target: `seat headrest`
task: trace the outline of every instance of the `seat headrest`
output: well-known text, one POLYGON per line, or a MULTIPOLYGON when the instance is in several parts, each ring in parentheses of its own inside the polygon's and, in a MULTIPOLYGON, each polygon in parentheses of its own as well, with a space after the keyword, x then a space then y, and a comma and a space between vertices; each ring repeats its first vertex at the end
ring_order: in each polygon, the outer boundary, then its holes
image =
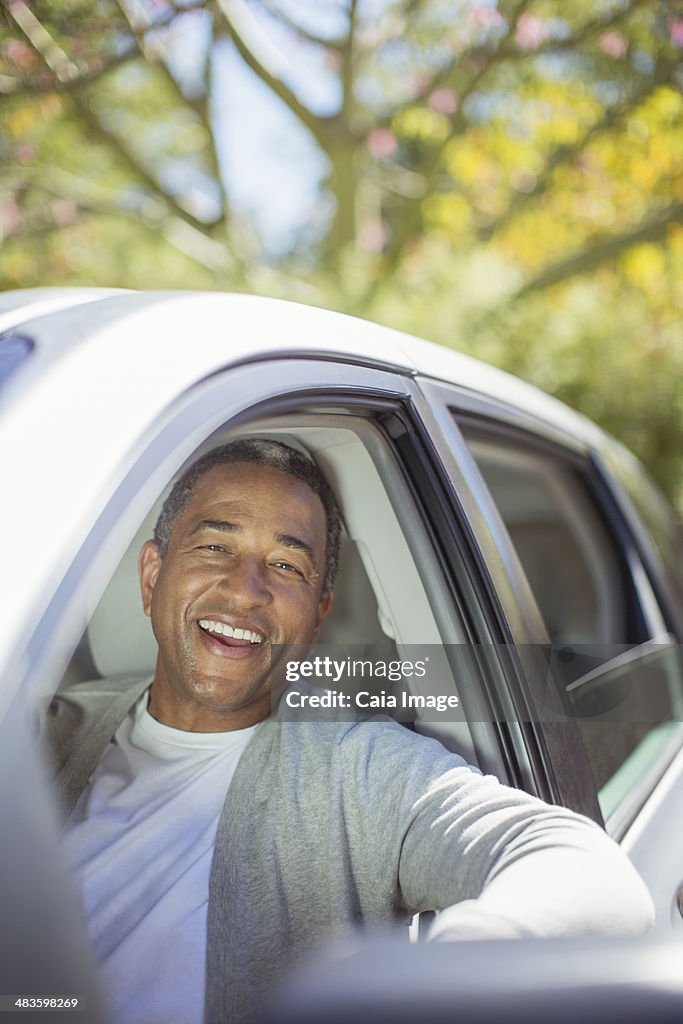
POLYGON ((140 550, 144 542, 152 537, 161 504, 159 501, 144 521, 112 577, 89 623, 88 636, 92 656, 95 666, 103 677, 125 674, 151 675, 155 669, 157 647, 149 619, 143 612, 138 578, 137 563, 140 550))

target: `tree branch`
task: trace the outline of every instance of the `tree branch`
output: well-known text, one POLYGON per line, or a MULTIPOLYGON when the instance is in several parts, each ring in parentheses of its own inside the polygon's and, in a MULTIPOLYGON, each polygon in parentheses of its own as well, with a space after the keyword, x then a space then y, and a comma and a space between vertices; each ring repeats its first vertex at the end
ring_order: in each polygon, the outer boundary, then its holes
POLYGON ((209 46, 204 71, 204 95, 203 100, 191 103, 198 115, 207 134, 211 165, 219 192, 223 223, 227 228, 230 217, 230 205, 225 182, 222 175, 216 143, 216 139, 210 115, 210 104, 213 93, 213 74, 212 53, 215 40, 213 22, 212 20, 211 33, 211 42, 209 46))
POLYGON ((54 92, 64 93, 93 82, 110 71, 119 67, 137 57, 137 48, 133 43, 118 54, 108 59, 100 58, 90 63, 77 74, 64 81, 60 81, 54 75, 44 81, 34 79, 26 79, 3 75, 0 84, 0 93, 20 98, 54 92))
MULTIPOLYGON (((475 69, 465 83, 454 82, 459 98, 458 108, 450 117, 450 132, 442 144, 433 148, 421 171, 425 183, 422 196, 417 196, 408 200, 402 212, 400 230, 396 235, 389 256, 389 268, 393 269, 398 265, 407 242, 419 229, 421 221, 421 212, 424 195, 429 193, 434 179, 440 168, 444 151, 455 135, 464 133, 468 123, 463 110, 463 103, 479 84, 484 77, 501 59, 500 50, 483 50, 479 48, 473 48, 458 58, 458 66, 452 64, 445 75, 435 76, 433 85, 451 82, 451 76, 457 72, 461 61, 467 66, 467 55, 475 62, 479 59, 480 63, 474 65, 475 69)), ((511 37, 521 16, 527 7, 529 0, 518 0, 508 22, 505 38, 511 37)))
MULTIPOLYGON (((104 74, 134 59, 141 51, 138 38, 140 27, 134 24, 120 3, 118 5, 125 17, 134 38, 125 43, 120 52, 103 57, 99 55, 84 66, 78 66, 56 43, 45 27, 22 0, 14 0, 8 6, 8 10, 21 32, 42 59, 51 77, 43 81, 19 78, 2 74, 0 81, 0 93, 19 97, 50 92, 67 92, 95 81, 104 74)), ((178 14, 203 9, 209 6, 212 0, 199 0, 180 11, 174 7, 153 23, 149 21, 145 28, 161 29, 169 25, 178 14)))
MULTIPOLYGON (((564 39, 546 41, 532 51, 521 48, 511 42, 521 16, 529 6, 530 0, 518 0, 511 13, 505 36, 495 44, 470 46, 446 65, 434 73, 423 87, 422 94, 427 95, 440 86, 453 84, 454 74, 463 67, 479 65, 479 72, 467 86, 458 91, 461 104, 479 83, 483 74, 491 68, 505 61, 529 60, 543 54, 573 48, 597 31, 604 31, 625 19, 637 9, 651 0, 633 0, 628 7, 619 9, 607 17, 597 18, 585 23, 576 33, 564 39)), ((386 126, 407 104, 398 106, 377 124, 386 126)))
MULTIPOLYGON (((209 148, 215 180, 221 196, 222 218, 206 223, 198 220, 185 210, 185 215, 195 227, 207 231, 227 220, 227 199, 221 177, 211 124, 208 113, 208 89, 205 89, 204 100, 194 102, 188 101, 183 94, 179 84, 171 72, 166 60, 161 56, 151 52, 146 36, 149 31, 157 29, 158 25, 147 16, 144 21, 134 21, 122 0, 116 0, 117 6, 135 38, 135 44, 140 54, 149 64, 156 64, 181 105, 189 106, 201 121, 209 140, 209 148)), ((196 10, 206 7, 208 0, 203 0, 187 9, 196 10)), ((185 9, 178 11, 176 8, 176 15, 186 13, 185 9)), ((180 203, 178 213, 185 208, 180 203)), ((169 17, 167 23, 171 25, 173 18, 169 17)))
POLYGON ((530 200, 536 200, 551 187, 553 175, 558 168, 571 164, 593 139, 612 129, 625 117, 631 113, 661 85, 671 80, 678 62, 660 62, 655 71, 655 75, 640 89, 619 106, 606 109, 599 120, 587 128, 580 139, 570 145, 560 145, 547 159, 546 164, 533 189, 526 193, 515 193, 505 211, 491 224, 479 230, 478 235, 481 241, 486 241, 507 224, 512 217, 520 212, 530 200))
MULTIPOLYGON (((132 220, 156 234, 161 234, 167 242, 199 265, 213 273, 223 273, 237 267, 234 257, 227 248, 191 226, 186 220, 173 214, 162 200, 151 201, 147 198, 138 198, 136 202, 124 201, 114 190, 95 186, 72 175, 51 169, 48 177, 44 178, 38 172, 33 175, 32 187, 62 199, 72 200, 76 205, 78 211, 100 216, 111 216, 132 220)), ((65 227, 41 217, 26 220, 24 228, 11 234, 8 238, 14 239, 65 227)))
POLYGON ((627 19, 637 9, 650 3, 652 0, 633 0, 628 6, 617 9, 606 16, 600 16, 587 21, 572 34, 563 39, 549 39, 543 42, 531 52, 524 48, 514 45, 507 45, 502 48, 502 56, 507 59, 526 58, 569 49, 583 42, 596 32, 602 33, 627 19))
POLYGON ((477 46, 470 47, 460 54, 448 66, 437 73, 425 88, 425 93, 430 92, 440 85, 448 84, 459 68, 471 66, 475 68, 473 76, 458 91, 461 105, 474 90, 484 75, 494 66, 502 62, 506 55, 505 43, 512 38, 521 17, 528 8, 530 0, 518 0, 508 17, 507 27, 501 40, 493 45, 477 46))
POLYGON ((90 106, 77 92, 71 97, 75 111, 90 133, 116 154, 119 159, 138 182, 142 184, 155 195, 160 197, 177 215, 197 230, 207 235, 210 228, 214 226, 212 222, 206 223, 198 219, 191 213, 174 197, 163 190, 156 179, 136 158, 119 137, 105 128, 90 106))
POLYGON ((324 125, 334 119, 322 119, 315 116, 296 96, 278 75, 277 61, 281 58, 268 53, 255 34, 261 30, 253 22, 253 17, 242 0, 216 0, 229 32, 231 38, 240 56, 247 65, 290 110, 313 135, 324 150, 328 152, 329 140, 324 125))
POLYGON ((357 8, 357 0, 350 0, 348 28, 341 52, 342 59, 341 72, 342 100, 341 119, 348 127, 352 123, 354 102, 353 79, 357 8))
MULTIPOLYGON (((187 227, 184 231, 174 222, 172 229, 178 238, 183 237, 185 246, 192 244, 192 238, 197 249, 199 235, 209 244, 220 246, 210 236, 211 229, 223 221, 223 217, 211 223, 200 221, 173 196, 166 193, 152 174, 137 160, 133 154, 116 135, 108 131, 81 94, 82 90, 75 82, 70 94, 74 111, 91 133, 116 154, 136 180, 142 184, 161 201, 178 222, 182 222, 187 227)), ((49 69, 59 77, 60 87, 63 79, 74 81, 78 70, 66 53, 54 44, 50 35, 22 0, 14 0, 10 12, 24 35, 49 69)))
POLYGON ((70 80, 78 76, 80 72, 77 66, 57 43, 44 26, 23 0, 10 0, 7 7, 8 13, 37 54, 41 57, 48 69, 53 72, 58 82, 62 83, 70 80))
MULTIPOLYGON (((480 84, 485 75, 502 62, 530 56, 528 52, 511 45, 519 20, 529 5, 529 0, 518 0, 508 17, 508 26, 504 37, 497 43, 496 48, 473 47, 459 55, 457 64, 453 63, 436 73, 425 88, 426 93, 441 85, 454 84, 460 100, 457 111, 450 118, 451 131, 441 146, 434 148, 421 171, 425 182, 423 194, 428 194, 434 179, 440 168, 444 151, 455 135, 462 134, 467 128, 467 121, 462 111, 463 103, 480 84), (466 66, 471 61, 476 70, 465 85, 458 88, 459 83, 453 80, 459 67, 466 66)), ((417 196, 408 200, 402 213, 400 232, 395 238, 389 257, 389 269, 398 266, 407 241, 420 229, 422 198, 417 196)), ((564 46, 575 46, 597 30, 604 30, 627 17, 647 0, 632 0, 628 7, 617 10, 607 18, 595 19, 588 22, 575 34, 566 40, 559 41, 564 46)), ((549 51, 556 47, 557 41, 550 41, 545 48, 549 51)), ((532 52, 535 57, 544 50, 542 46, 532 52)), ((520 196, 520 203, 531 197, 520 196)))
POLYGON ((363 27, 357 34, 358 42, 363 45, 364 54, 372 53, 386 43, 406 35, 413 17, 425 0, 404 0, 404 6, 400 9, 390 8, 381 15, 379 21, 363 27))
POLYGON ((268 0, 258 0, 261 6, 269 15, 309 43, 336 51, 341 51, 344 45, 345 39, 341 37, 337 38, 333 37, 326 38, 321 36, 318 36, 301 26, 285 13, 268 0))
POLYGON ((612 259, 628 248, 641 243, 655 241, 665 235, 670 224, 683 222, 683 201, 671 205, 659 211, 635 228, 618 234, 598 237, 579 252, 551 265, 525 284, 512 296, 511 301, 515 301, 532 292, 541 290, 575 276, 588 272, 607 260, 612 259))

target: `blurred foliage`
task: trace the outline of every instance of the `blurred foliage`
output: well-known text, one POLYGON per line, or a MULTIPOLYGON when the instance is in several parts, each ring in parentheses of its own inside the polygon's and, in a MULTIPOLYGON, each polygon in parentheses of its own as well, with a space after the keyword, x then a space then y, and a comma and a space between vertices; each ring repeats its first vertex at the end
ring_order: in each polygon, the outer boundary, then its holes
POLYGON ((0 19, 1 180, 0 213, 0 287, 67 284, 238 289, 284 296, 364 315, 479 356, 533 381, 601 423, 636 451, 683 508, 683 274, 682 9, 671 0, 247 0, 6 0, 0 19), (317 219, 302 226, 289 251, 274 257, 247 214, 232 202, 220 169, 218 67, 229 47, 314 141, 328 168, 317 219))

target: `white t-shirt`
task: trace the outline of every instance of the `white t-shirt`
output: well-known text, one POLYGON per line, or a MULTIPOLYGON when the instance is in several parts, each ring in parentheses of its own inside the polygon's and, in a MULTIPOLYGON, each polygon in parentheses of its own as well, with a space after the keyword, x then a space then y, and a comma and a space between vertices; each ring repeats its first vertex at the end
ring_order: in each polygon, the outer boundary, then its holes
POLYGON ((147 712, 148 696, 146 692, 117 730, 68 820, 65 843, 68 860, 80 884, 84 913, 101 972, 112 1020, 118 1024, 202 1024, 204 1011, 207 909, 210 868, 219 816, 239 757, 258 726, 225 733, 188 733, 159 723, 147 712))

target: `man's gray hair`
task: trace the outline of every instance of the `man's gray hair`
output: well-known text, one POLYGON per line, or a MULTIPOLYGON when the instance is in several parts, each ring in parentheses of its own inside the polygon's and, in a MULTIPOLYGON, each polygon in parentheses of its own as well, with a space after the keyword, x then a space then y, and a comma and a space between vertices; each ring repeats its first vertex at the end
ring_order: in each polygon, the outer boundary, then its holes
POLYGON ((249 463, 275 468, 305 483, 320 499, 324 510, 326 522, 326 545, 325 568, 322 592, 324 596, 333 588, 338 568, 341 522, 338 506, 332 490, 318 467, 310 458, 291 447, 278 441, 259 439, 239 439, 211 450, 199 458, 178 478, 164 504, 154 529, 154 538, 162 558, 166 553, 172 532, 194 493, 198 481, 213 468, 236 463, 249 463))

